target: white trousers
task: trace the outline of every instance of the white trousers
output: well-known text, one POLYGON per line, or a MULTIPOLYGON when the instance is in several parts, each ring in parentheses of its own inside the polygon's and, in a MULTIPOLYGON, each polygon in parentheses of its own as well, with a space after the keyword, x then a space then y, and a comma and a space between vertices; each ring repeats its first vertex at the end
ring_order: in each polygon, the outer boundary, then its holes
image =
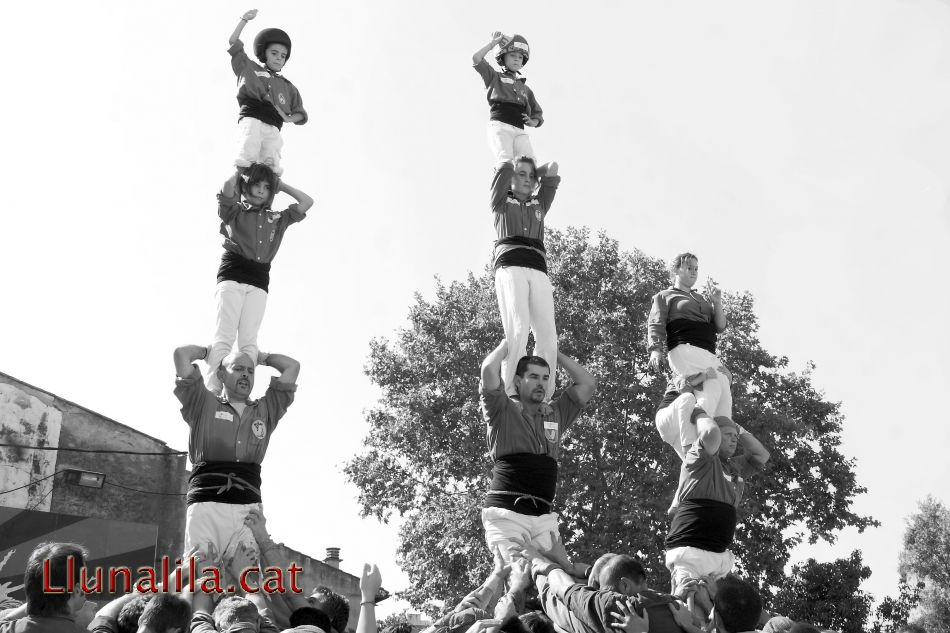
POLYGON ((732 418, 732 405, 731 384, 727 376, 720 369, 723 365, 716 356, 710 352, 699 347, 687 344, 680 344, 668 352, 668 361, 674 372, 684 377, 703 372, 710 368, 717 369, 717 378, 707 378, 695 393, 698 406, 702 407, 705 412, 712 417, 721 416, 732 418))
POLYGON ((518 361, 525 355, 529 331, 533 332, 535 340, 534 354, 546 360, 551 370, 545 397, 549 401, 554 392, 557 363, 557 336, 554 311, 553 288, 547 275, 542 271, 524 267, 511 266, 499 268, 495 271, 495 288, 503 327, 508 346, 508 354, 502 364, 502 375, 506 391, 510 394, 515 395, 514 378, 518 361))
POLYGON ((673 448, 681 460, 685 460, 686 448, 695 442, 697 437, 697 425, 689 420, 698 401, 693 393, 684 393, 679 396, 669 405, 656 413, 655 424, 662 439, 673 448))
POLYGON ((195 547, 208 551, 213 562, 225 567, 236 561, 238 568, 257 563, 260 557, 259 548, 253 534, 245 524, 245 519, 251 510, 263 511, 260 503, 248 504, 231 504, 212 502, 202 502, 188 505, 186 515, 185 552, 195 547))
POLYGON ((247 167, 254 163, 260 163, 268 165, 279 176, 283 171, 280 165, 281 151, 283 143, 279 128, 250 117, 243 117, 239 122, 238 150, 235 162, 236 167, 247 167))
POLYGON ((267 291, 252 285, 227 280, 217 283, 215 297, 217 306, 216 329, 210 352, 208 356, 205 383, 209 390, 218 393, 222 388, 216 373, 222 361, 232 350, 236 338, 240 353, 246 353, 256 365, 259 351, 257 337, 264 315, 267 299, 267 291))
POLYGON ((488 123, 488 140, 490 149, 496 157, 496 163, 512 160, 523 155, 535 158, 529 137, 525 130, 503 122, 493 120, 488 123))
POLYGON ((551 532, 558 533, 558 513, 549 513, 538 516, 525 515, 503 508, 483 508, 481 514, 487 546, 492 553, 498 546, 505 561, 510 561, 513 553, 521 551, 521 544, 525 541, 539 549, 548 550, 552 547, 551 532))
POLYGON ((671 574, 672 594, 677 594, 677 588, 690 579, 706 579, 717 580, 722 578, 732 570, 734 563, 734 556, 730 550, 720 553, 703 550, 695 547, 685 546, 667 550, 665 563, 671 574))

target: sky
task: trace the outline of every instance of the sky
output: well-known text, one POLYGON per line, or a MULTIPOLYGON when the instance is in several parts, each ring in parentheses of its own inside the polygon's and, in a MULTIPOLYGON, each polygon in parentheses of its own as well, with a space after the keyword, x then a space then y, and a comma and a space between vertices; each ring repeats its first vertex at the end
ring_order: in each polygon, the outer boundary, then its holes
MULTIPOLYGON (((317 200, 307 220, 290 228, 273 267, 260 348, 293 356, 302 362, 297 400, 274 434, 263 468, 265 511, 273 538, 317 557, 329 546, 342 547, 343 569, 358 573, 363 560, 379 563, 386 588, 399 591, 407 581, 395 563, 396 527, 358 517, 357 491, 342 475, 342 464, 359 450, 367 429, 364 414, 380 396, 363 372, 372 337, 388 337, 404 325, 415 291, 431 297, 436 276, 448 282, 484 268, 490 257, 494 232, 486 204, 493 160, 486 141, 487 102, 470 57, 497 30, 524 34, 532 48, 525 74, 545 112, 545 126, 530 132, 539 159, 559 161, 563 181, 547 224, 604 230, 624 247, 666 259, 685 249, 700 255, 700 283, 711 275, 724 289, 754 294, 763 345, 799 370, 815 362, 814 382, 845 414, 842 448, 868 491, 853 507, 882 521, 881 527, 796 551, 791 561, 845 557, 859 547, 874 574, 863 586, 878 598, 897 592, 897 560, 905 519, 928 493, 950 503, 948 460, 939 457, 950 436, 941 396, 950 380, 950 344, 943 332, 950 306, 943 280, 950 221, 950 4, 936 0, 592 2, 509 3, 496 15, 483 3, 430 0, 333 2, 267 2, 245 30, 246 43, 261 27, 282 26, 294 42, 284 74, 299 88, 311 120, 304 126, 284 127, 284 179, 317 200)), ((4 289, 2 371, 162 439, 177 450, 187 449, 187 431, 173 394, 172 349, 186 343, 207 344, 213 334, 215 274, 221 250, 214 194, 231 172, 238 114, 226 40, 247 6, 228 2, 50 2, 17 4, 4 10, 7 50, 14 56, 4 114, 4 289)))

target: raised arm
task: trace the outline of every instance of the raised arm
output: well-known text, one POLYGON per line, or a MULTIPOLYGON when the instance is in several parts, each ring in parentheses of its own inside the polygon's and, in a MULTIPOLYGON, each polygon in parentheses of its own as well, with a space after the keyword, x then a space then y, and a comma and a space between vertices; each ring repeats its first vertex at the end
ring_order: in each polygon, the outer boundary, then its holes
POLYGON ((524 611, 525 599, 525 593, 532 583, 531 569, 527 559, 519 558, 512 561, 508 592, 501 597, 494 608, 494 619, 503 621, 509 617, 518 615, 524 611))
POLYGON ((555 161, 551 161, 542 165, 537 168, 536 173, 538 179, 546 177, 554 177, 558 175, 559 164, 555 161))
POLYGON ((240 172, 235 172, 230 178, 225 181, 221 191, 223 195, 228 198, 233 198, 239 194, 239 187, 238 183, 241 176, 240 172))
POLYGON ((277 380, 282 383, 292 384, 296 383, 300 368, 299 362, 288 356, 274 353, 268 354, 261 351, 258 356, 258 365, 262 365, 272 367, 281 373, 277 380))
POLYGON ((381 575, 375 564, 364 564, 362 575, 359 583, 361 594, 360 612, 356 629, 356 633, 376 633, 377 629, 375 610, 375 597, 382 584, 381 575))
POLYGON ((655 371, 661 370, 663 362, 663 353, 665 349, 667 338, 666 328, 668 315, 668 307, 662 293, 654 295, 650 314, 648 318, 647 330, 648 348, 650 355, 648 368, 655 371))
POLYGON ((481 381, 483 389, 490 391, 498 389, 501 384, 501 379, 500 372, 502 360, 507 356, 508 349, 507 340, 503 340, 483 361, 481 368, 481 381))
POLYGON ((229 38, 229 45, 232 46, 238 41, 242 32, 248 21, 256 18, 257 12, 255 8, 244 13, 240 19, 240 20, 229 38))
POLYGON ((489 51, 504 40, 505 36, 500 32, 497 31, 492 33, 492 38, 489 42, 474 53, 472 57, 473 64, 477 64, 482 61, 489 51))
POLYGON ((596 392, 597 382, 595 377, 581 365, 571 358, 560 352, 557 355, 559 365, 567 372, 574 384, 575 394, 581 405, 582 406, 586 404, 596 392))
POLYGON ((713 288, 710 293, 710 303, 712 304, 714 311, 714 323, 716 326, 718 332, 724 331, 728 325, 727 318, 722 299, 722 291, 718 288, 713 288))
POLYGON ((174 360, 177 376, 181 378, 185 378, 191 375, 194 370, 193 363, 199 360, 206 359, 208 352, 208 348, 203 346, 193 345, 186 345, 178 348, 174 351, 174 360))
POLYGON ((284 192, 291 196, 298 203, 298 210, 302 213, 306 213, 312 206, 314 202, 312 198, 305 193, 281 180, 278 186, 278 192, 284 192))
POLYGON ((753 462, 759 466, 764 466, 770 458, 770 453, 761 443, 756 437, 741 426, 737 424, 738 436, 738 442, 743 448, 747 460, 753 462))

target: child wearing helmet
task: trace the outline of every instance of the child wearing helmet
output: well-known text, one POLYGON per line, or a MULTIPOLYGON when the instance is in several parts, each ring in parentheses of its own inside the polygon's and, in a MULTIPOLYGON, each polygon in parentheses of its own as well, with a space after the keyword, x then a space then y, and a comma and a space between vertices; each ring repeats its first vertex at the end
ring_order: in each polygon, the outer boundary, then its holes
POLYGON ((244 169, 255 163, 267 164, 279 176, 283 171, 280 165, 280 152, 283 142, 280 132, 283 123, 306 124, 308 117, 297 88, 283 76, 279 74, 290 55, 291 41, 287 33, 280 29, 273 28, 263 29, 254 39, 254 53, 263 66, 249 59, 239 38, 244 26, 258 14, 256 9, 245 12, 229 39, 232 70, 238 78, 237 100, 240 106, 238 151, 234 163, 237 168, 244 169))
POLYGON ((490 42, 477 51, 473 56, 474 68, 482 78, 487 89, 487 98, 491 108, 488 130, 489 145, 499 164, 519 156, 535 157, 525 126, 538 127, 543 124, 543 113, 531 89, 526 86, 525 79, 520 73, 521 68, 528 62, 530 50, 527 41, 520 35, 507 36, 495 31, 490 42), (495 70, 485 59, 488 52, 497 45, 499 50, 495 58, 502 71, 495 70))

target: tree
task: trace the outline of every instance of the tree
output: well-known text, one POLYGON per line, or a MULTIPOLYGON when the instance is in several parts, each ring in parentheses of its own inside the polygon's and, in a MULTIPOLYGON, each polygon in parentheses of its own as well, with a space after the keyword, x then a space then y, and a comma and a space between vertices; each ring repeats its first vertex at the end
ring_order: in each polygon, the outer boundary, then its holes
POLYGON ((920 593, 920 616, 915 622, 925 627, 930 633, 939 632, 945 633, 950 632, 950 510, 939 500, 930 496, 918 504, 918 511, 908 519, 900 559, 899 573, 925 585, 920 593))
POLYGON ((831 629, 845 633, 861 633, 871 610, 872 597, 860 589, 860 583, 871 576, 870 568, 863 565, 861 552, 855 549, 849 558, 841 558, 828 563, 820 563, 810 558, 804 564, 793 565, 791 575, 778 592, 772 604, 773 609, 796 621, 806 621, 822 629, 831 629))
POLYGON ((918 605, 920 601, 920 594, 925 585, 919 582, 912 586, 907 581, 906 577, 901 577, 899 584, 899 593, 897 598, 885 597, 878 606, 875 613, 875 621, 871 629, 872 633, 894 633, 898 631, 908 623, 912 612, 918 605))
MULTIPOLYGON (((484 425, 477 406, 480 361, 502 338, 490 270, 447 285, 438 280, 433 300, 417 295, 409 311, 409 323, 390 339, 373 340, 366 371, 383 396, 367 414, 370 429, 363 451, 348 462, 345 474, 359 487, 362 512, 386 520, 395 513, 403 517, 398 558, 412 585, 402 596, 419 609, 434 598, 453 604, 486 576, 491 566, 478 514, 490 472, 484 425)), ((549 274, 554 285, 560 349, 583 364, 599 378, 598 393, 563 441, 557 502, 565 544, 582 561, 606 551, 640 552, 658 588, 669 582, 663 562, 663 542, 668 526, 665 514, 677 482, 679 460, 657 434, 652 420, 667 379, 646 371, 645 325, 652 295, 670 284, 665 263, 638 252, 622 252, 617 242, 602 234, 593 241, 586 230, 548 231, 549 274)), ((836 532, 848 525, 863 529, 877 522, 850 510, 854 497, 866 491, 854 481, 853 465, 838 451, 842 418, 839 404, 826 402, 811 383, 811 366, 801 373, 789 372, 787 358, 770 355, 759 343, 752 297, 746 293, 726 294, 731 326, 721 339, 721 356, 734 372, 735 418, 761 439, 774 457, 766 474, 753 484, 742 509, 736 544, 741 570, 769 593, 781 583, 790 549, 804 539, 834 541, 836 532)))

